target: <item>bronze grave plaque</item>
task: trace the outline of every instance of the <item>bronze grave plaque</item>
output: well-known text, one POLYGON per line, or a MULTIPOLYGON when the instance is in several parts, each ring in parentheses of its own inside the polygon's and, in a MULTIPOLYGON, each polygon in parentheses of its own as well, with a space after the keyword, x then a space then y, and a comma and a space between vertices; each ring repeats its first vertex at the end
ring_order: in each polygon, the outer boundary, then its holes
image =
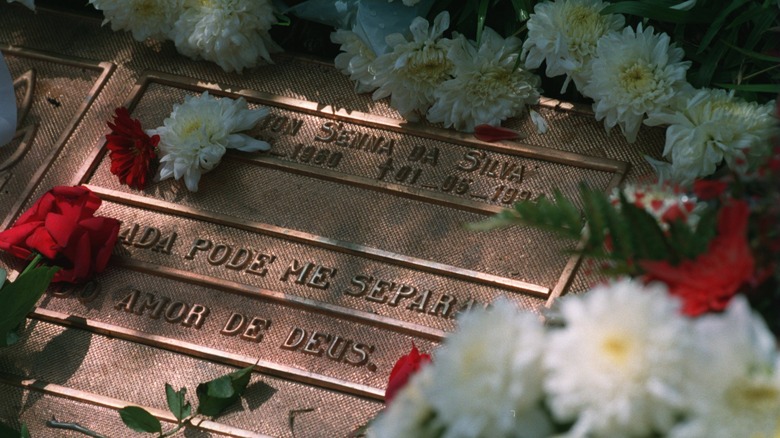
MULTIPOLYGON (((0 419, 15 425, 22 421, 41 436, 57 436, 43 422, 53 414, 114 436, 128 436, 114 411, 130 403, 147 407, 163 421, 174 421, 166 411, 163 384, 193 387, 239 366, 257 365, 242 405, 215 420, 199 423, 191 436, 344 436, 381 410, 384 386, 395 360, 415 345, 429 353, 455 325, 459 313, 504 296, 535 312, 568 288, 585 289, 576 275, 577 260, 564 255, 575 244, 557 240, 545 232, 519 227, 481 233, 466 231, 462 224, 479 221, 517 201, 552 193, 554 187, 572 195, 580 181, 607 190, 648 170, 641 155, 659 152, 662 135, 647 129, 632 150, 618 136, 607 136, 592 116, 557 102, 547 101, 537 109, 552 125, 549 135, 530 134, 523 142, 484 143, 471 136, 425 124, 406 123, 385 103, 355 94, 349 81, 327 63, 285 55, 244 75, 228 74, 207 63, 187 60, 167 45, 143 44, 99 26, 100 21, 42 12, 33 17, 22 9, 0 5, 0 43, 16 77, 35 67, 39 82, 47 70, 35 63, 50 63, 63 70, 53 74, 52 83, 87 74, 59 103, 81 102, 60 124, 46 130, 48 149, 33 154, 54 107, 38 85, 26 124, 40 124, 25 157, 37 157, 25 166, 32 178, 4 183, 6 225, 53 185, 85 184, 104 200, 98 214, 121 220, 120 240, 108 269, 86 285, 53 285, 33 313, 23 341, 0 352, 0 419), (166 180, 134 192, 111 175, 105 148, 106 124, 116 107, 124 105, 148 128, 160 126, 176 104, 205 91, 224 99, 244 98, 251 107, 265 106, 271 113, 249 133, 272 144, 267 153, 228 153, 217 168, 203 176, 198 193, 189 192, 181 182, 166 180)), ((17 271, 21 263, 3 254, 2 265, 17 271)), ((509 125, 529 132, 529 122, 516 120, 509 125)))

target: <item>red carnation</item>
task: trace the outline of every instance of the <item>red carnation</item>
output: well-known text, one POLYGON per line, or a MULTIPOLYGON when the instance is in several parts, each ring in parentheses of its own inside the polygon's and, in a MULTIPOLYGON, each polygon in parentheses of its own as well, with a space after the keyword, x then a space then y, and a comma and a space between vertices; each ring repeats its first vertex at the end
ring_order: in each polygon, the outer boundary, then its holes
POLYGON ((139 120, 130 118, 130 113, 125 107, 116 108, 113 125, 109 121, 108 125, 112 132, 106 135, 111 163, 111 173, 118 176, 121 183, 125 184, 132 188, 144 190, 151 168, 151 163, 156 157, 156 148, 160 139, 158 135, 150 136, 145 133, 139 120))
POLYGON ((737 200, 723 206, 718 217, 718 234, 710 243, 707 251, 693 260, 686 260, 674 267, 668 261, 640 261, 639 264, 646 273, 645 279, 647 282, 659 280, 667 284, 671 293, 683 299, 683 313, 692 316, 697 316, 710 311, 723 311, 730 300, 752 276, 754 272, 754 259, 749 247, 746 235, 750 211, 745 201, 737 200))
POLYGON ((393 368, 390 375, 385 393, 385 402, 389 403, 407 382, 411 376, 418 372, 421 367, 427 363, 431 362, 431 358, 429 354, 421 354, 413 343, 412 348, 409 354, 405 355, 398 359, 393 368))
POLYGON ((116 243, 119 229, 119 221, 112 218, 93 216, 101 203, 101 199, 84 186, 73 187, 59 186, 46 193, 8 229, 0 233, 0 249, 7 251, 19 258, 28 259, 36 251, 62 268, 55 275, 53 282, 63 281, 74 283, 86 280, 96 273, 102 272, 105 268, 116 243))

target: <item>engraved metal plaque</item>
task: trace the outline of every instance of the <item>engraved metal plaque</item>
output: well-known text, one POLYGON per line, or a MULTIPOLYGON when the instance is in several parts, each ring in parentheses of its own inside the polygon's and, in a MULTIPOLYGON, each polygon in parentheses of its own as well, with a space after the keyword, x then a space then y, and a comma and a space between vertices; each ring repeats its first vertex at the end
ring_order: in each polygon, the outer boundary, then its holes
MULTIPOLYGON (((18 79, 18 104, 30 109, 9 152, 0 151, 4 228, 46 190, 56 185, 86 184, 105 201, 97 213, 121 220, 120 240, 109 268, 86 285, 53 285, 32 314, 22 342, 0 352, 0 420, 16 425, 25 421, 37 436, 55 436, 42 422, 48 417, 77 422, 111 436, 128 436, 114 411, 128 404, 146 406, 163 421, 173 421, 165 406, 163 383, 190 388, 239 366, 257 365, 244 401, 216 420, 198 422, 192 436, 344 436, 382 409, 383 388, 395 360, 414 345, 431 352, 447 332, 455 329, 458 314, 504 296, 535 313, 568 289, 583 291, 588 280, 576 274, 578 261, 564 254, 577 243, 560 241, 545 232, 519 227, 483 233, 467 232, 462 224, 479 221, 515 202, 550 194, 555 187, 573 195, 580 181, 605 190, 650 172, 642 157, 660 153, 663 136, 657 129, 642 130, 638 143, 629 147, 620 136, 608 136, 589 113, 549 99, 537 108, 551 126, 548 135, 533 134, 529 120, 509 120, 509 126, 530 133, 522 142, 484 143, 468 135, 425 124, 406 123, 385 102, 354 94, 352 84, 328 63, 287 55, 242 75, 226 74, 215 66, 182 58, 167 44, 140 43, 101 27, 99 21, 41 11, 35 15, 6 4, 0 5, 0 45, 18 79), (249 133, 272 144, 269 153, 228 153, 216 169, 202 177, 199 193, 188 192, 182 183, 170 180, 153 184, 141 193, 122 186, 110 172, 104 147, 107 121, 117 106, 125 105, 148 128, 160 126, 177 102, 205 91, 224 99, 245 98, 251 107, 266 106, 271 113, 249 133)), ((19 270, 21 262, 1 254, 2 266, 19 270)))

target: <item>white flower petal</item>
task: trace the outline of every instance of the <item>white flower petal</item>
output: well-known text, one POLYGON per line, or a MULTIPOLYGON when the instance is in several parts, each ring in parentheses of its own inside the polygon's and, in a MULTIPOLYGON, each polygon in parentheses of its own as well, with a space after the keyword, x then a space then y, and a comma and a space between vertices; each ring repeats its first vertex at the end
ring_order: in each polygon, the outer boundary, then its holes
POLYGON ((197 187, 201 173, 208 172, 218 165, 227 148, 232 148, 247 151, 268 150, 271 146, 266 142, 254 139, 237 131, 253 127, 269 111, 264 108, 249 110, 245 99, 215 98, 205 91, 201 96, 187 96, 183 104, 175 105, 171 116, 164 120, 164 126, 148 131, 160 136, 159 151, 161 158, 160 179, 172 177, 178 180, 184 178, 188 188, 197 187))
POLYGON ((590 63, 590 79, 581 90, 585 95, 594 99, 593 107, 597 120, 604 120, 604 126, 608 129, 619 126, 629 142, 634 141, 645 114, 659 112, 674 103, 674 95, 686 88, 685 74, 690 65, 690 61, 682 61, 683 50, 669 44, 669 37, 665 34, 655 34, 652 27, 643 28, 641 22, 635 31, 627 26, 622 33, 611 33, 599 39, 596 50, 596 56, 590 63))
POLYGON ((276 21, 271 2, 267 0, 226 0, 203 2, 199 0, 184 0, 185 4, 170 32, 178 50, 183 54, 194 59, 202 58, 216 63, 226 71, 238 71, 258 65, 261 59, 269 63, 273 62, 268 53, 282 50, 271 39, 267 32, 276 21))

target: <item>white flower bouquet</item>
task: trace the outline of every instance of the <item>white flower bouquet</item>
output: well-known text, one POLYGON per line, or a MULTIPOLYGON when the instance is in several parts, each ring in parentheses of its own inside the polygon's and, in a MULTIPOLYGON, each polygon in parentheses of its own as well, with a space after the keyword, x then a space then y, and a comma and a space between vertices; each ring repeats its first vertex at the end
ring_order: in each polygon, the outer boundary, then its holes
POLYGON ((446 339, 431 361, 413 375, 368 429, 368 437, 640 437, 661 436, 698 438, 711 437, 774 437, 780 427, 780 369, 774 336, 743 298, 734 299, 724 312, 691 320, 679 313, 680 303, 661 282, 648 285, 626 279, 596 287, 587 294, 562 298, 554 325, 543 326, 538 316, 519 312, 507 301, 497 301, 488 311, 475 311, 461 318, 459 330, 446 339))

